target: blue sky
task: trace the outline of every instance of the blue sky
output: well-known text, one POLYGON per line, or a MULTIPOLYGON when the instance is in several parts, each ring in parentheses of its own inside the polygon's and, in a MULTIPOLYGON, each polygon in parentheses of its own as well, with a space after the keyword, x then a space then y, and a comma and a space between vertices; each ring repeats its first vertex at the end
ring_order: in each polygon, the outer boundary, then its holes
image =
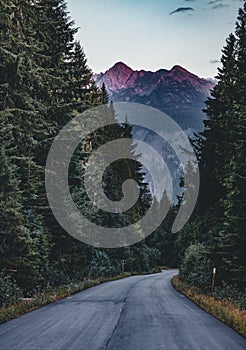
POLYGON ((216 73, 221 54, 221 50, 229 33, 233 32, 238 10, 242 3, 240 0, 67 0, 69 10, 72 18, 80 29, 76 39, 80 40, 86 54, 90 68, 97 73, 106 70, 118 61, 123 61, 134 69, 143 69, 155 71, 161 68, 171 69, 173 65, 178 64, 198 75, 204 77, 213 77, 216 73))

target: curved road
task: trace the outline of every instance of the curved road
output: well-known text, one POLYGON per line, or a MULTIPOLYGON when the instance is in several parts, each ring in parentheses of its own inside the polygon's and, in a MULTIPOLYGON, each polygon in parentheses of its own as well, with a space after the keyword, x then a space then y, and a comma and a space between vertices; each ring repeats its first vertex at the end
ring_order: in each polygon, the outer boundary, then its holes
POLYGON ((120 280, 103 284, 28 313, 0 326, 0 350, 11 350, 143 350, 241 350, 246 349, 246 340, 231 329, 199 308, 175 290, 171 284, 171 278, 178 272, 169 270, 158 274, 145 276, 135 276, 120 280))

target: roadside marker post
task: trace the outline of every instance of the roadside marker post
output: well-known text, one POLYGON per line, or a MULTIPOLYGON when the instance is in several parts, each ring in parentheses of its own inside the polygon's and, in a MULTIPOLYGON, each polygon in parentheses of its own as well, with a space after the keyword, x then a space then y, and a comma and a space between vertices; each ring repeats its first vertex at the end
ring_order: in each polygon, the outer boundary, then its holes
POLYGON ((121 260, 122 273, 124 273, 125 266, 126 264, 126 260, 121 260))
POLYGON ((216 268, 213 268, 212 282, 212 286, 211 291, 213 292, 214 291, 215 283, 216 272, 216 268))

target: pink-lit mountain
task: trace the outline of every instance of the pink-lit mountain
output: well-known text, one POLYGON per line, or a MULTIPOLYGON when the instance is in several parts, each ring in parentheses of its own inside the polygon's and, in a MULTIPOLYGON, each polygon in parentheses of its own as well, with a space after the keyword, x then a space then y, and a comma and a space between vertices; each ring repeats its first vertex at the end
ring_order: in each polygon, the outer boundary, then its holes
POLYGON ((200 78, 196 75, 189 72, 181 66, 175 65, 171 70, 161 69, 155 72, 147 71, 143 70, 135 71, 122 62, 118 62, 111 68, 104 73, 97 74, 93 75, 97 85, 101 87, 104 82, 112 102, 135 102, 149 105, 163 111, 175 119, 183 129, 200 130, 203 128, 202 122, 204 115, 202 111, 205 102, 215 84, 207 79, 200 78))
MULTIPOLYGON (((176 121, 186 133, 190 137, 194 136, 194 131, 198 132, 204 129, 203 121, 206 117, 202 110, 205 106, 205 102, 215 84, 208 80, 200 78, 196 75, 177 65, 174 66, 171 70, 161 69, 155 72, 147 71, 143 70, 135 71, 120 61, 104 73, 94 75, 94 79, 100 88, 104 82, 110 98, 113 102, 134 102, 148 105, 158 109, 166 113, 176 121)), ((168 144, 165 142, 156 134, 147 129, 137 126, 133 126, 133 137, 152 146, 165 160, 172 175, 174 187, 174 197, 172 198, 175 202, 176 195, 181 194, 179 184, 181 175, 183 176, 179 161, 168 144)), ((160 125, 154 125, 159 129, 160 125)), ((158 164, 158 159, 155 163, 158 164)))
POLYGON ((193 86, 198 91, 207 95, 214 84, 210 81, 199 77, 189 72, 181 66, 175 65, 170 71, 163 69, 154 72, 142 70, 138 71, 135 71, 122 62, 118 62, 111 68, 104 73, 94 75, 94 78, 100 87, 104 82, 110 95, 120 91, 131 88, 137 93, 142 94, 144 93, 150 95, 157 87, 161 85, 167 86, 174 82, 179 83, 185 82, 193 86))

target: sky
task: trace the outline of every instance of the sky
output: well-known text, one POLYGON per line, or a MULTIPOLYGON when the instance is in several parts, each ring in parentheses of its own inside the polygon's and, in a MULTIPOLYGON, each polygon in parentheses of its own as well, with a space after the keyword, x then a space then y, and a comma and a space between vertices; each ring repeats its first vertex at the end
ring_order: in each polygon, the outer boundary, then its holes
POLYGON ((175 65, 180 65, 201 77, 210 78, 215 77, 221 55, 221 51, 229 34, 234 31, 238 10, 242 4, 242 0, 67 0, 68 10, 76 26, 80 28, 76 36, 83 46, 88 62, 89 67, 96 73, 104 72, 117 62, 121 61, 137 71, 143 69, 153 71, 163 68, 170 69, 175 65))

